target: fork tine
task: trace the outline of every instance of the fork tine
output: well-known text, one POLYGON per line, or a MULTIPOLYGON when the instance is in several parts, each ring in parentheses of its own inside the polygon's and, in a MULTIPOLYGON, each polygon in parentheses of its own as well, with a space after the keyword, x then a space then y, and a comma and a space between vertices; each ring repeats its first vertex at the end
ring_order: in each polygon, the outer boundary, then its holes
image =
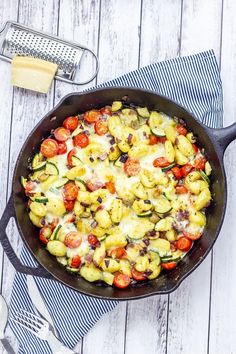
POLYGON ((23 314, 19 313, 18 313, 16 317, 17 320, 20 321, 24 322, 24 323, 30 327, 30 326, 34 328, 34 329, 38 331, 43 325, 38 322, 37 322, 23 314))
POLYGON ((37 322, 41 325, 46 323, 47 322, 40 317, 23 309, 19 309, 17 313, 19 315, 24 315, 29 319, 37 322))
POLYGON ((30 332, 34 334, 35 335, 37 335, 38 332, 34 331, 36 330, 33 330, 27 326, 25 325, 21 322, 11 317, 10 317, 12 321, 16 323, 22 327, 26 329, 30 332))

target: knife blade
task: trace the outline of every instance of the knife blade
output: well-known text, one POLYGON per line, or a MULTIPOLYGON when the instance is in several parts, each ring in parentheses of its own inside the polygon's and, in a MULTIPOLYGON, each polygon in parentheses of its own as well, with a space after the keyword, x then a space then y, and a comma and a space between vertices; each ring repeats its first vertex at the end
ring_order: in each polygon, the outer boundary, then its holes
POLYGON ((47 320, 52 327, 52 330, 57 337, 58 337, 58 335, 57 331, 53 322, 53 320, 49 312, 41 294, 36 283, 32 275, 27 275, 27 281, 28 291, 33 304, 37 311, 40 316, 47 320))

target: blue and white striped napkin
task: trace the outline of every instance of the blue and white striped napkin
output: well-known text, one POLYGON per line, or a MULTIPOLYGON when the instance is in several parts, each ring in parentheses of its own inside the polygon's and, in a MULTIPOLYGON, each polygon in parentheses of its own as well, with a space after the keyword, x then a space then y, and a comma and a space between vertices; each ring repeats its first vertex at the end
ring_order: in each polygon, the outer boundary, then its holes
MULTIPOLYGON (((139 87, 148 89, 164 95, 178 102, 184 106, 204 123, 213 127, 221 127, 223 123, 223 108, 222 89, 220 75, 215 56, 213 51, 207 51, 194 55, 165 61, 153 64, 134 71, 123 76, 103 84, 99 87, 116 86, 122 86, 139 87)), ((78 342, 99 319, 102 315, 111 310, 119 303, 115 301, 108 301, 97 299, 80 294, 70 289, 59 283, 49 280, 39 278, 35 278, 39 288, 49 309, 61 339, 68 347, 73 348, 78 342)), ((20 344, 19 354, 49 354, 51 352, 46 342, 40 340, 25 330, 18 327, 12 322, 9 323, 20 344)), ((10 313, 15 313, 20 307, 33 312, 33 308, 32 303, 27 291, 26 276, 22 274, 18 273, 15 277, 11 298, 10 309, 10 313)), ((22 260, 24 264, 31 266, 36 266, 35 262, 25 247, 22 252, 22 260)))

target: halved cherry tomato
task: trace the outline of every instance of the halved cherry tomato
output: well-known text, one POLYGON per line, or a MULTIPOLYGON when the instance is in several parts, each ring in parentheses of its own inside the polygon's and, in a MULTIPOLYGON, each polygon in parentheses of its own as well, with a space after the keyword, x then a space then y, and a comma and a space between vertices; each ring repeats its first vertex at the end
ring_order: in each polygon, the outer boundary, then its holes
POLYGON ((47 244, 49 241, 49 239, 52 234, 52 229, 50 227, 46 226, 45 226, 41 228, 39 232, 39 239, 45 244, 47 244))
POLYGON ((76 199, 77 198, 79 189, 78 188, 75 183, 71 181, 71 182, 68 183, 64 185, 63 190, 63 195, 65 200, 72 201, 76 199))
POLYGON ((176 188, 176 193, 179 194, 184 194, 188 193, 188 189, 183 185, 177 185, 176 188))
POLYGON ((188 238, 183 236, 184 237, 179 238, 177 241, 177 248, 182 251, 186 252, 190 249, 192 245, 192 241, 188 238))
POLYGON ((138 175, 141 169, 140 163, 138 159, 132 158, 128 158, 124 165, 124 169, 125 173, 129 176, 134 176, 138 175))
POLYGON ((81 133, 77 135, 73 138, 73 145, 81 148, 85 148, 89 143, 89 139, 87 135, 83 133, 81 133))
POLYGON ((158 137, 158 141, 159 143, 163 143, 164 144, 167 139, 166 137, 158 137))
POLYGON ((185 177, 190 173, 193 168, 194 167, 190 164, 187 164, 182 167, 181 168, 181 173, 183 177, 185 177))
POLYGON ((79 255, 74 255, 76 256, 73 256, 69 263, 70 267, 75 268, 79 268, 79 267, 81 263, 81 259, 79 255))
POLYGON ((170 270, 174 269, 177 265, 177 262, 169 262, 167 263, 161 263, 162 268, 167 269, 165 270, 170 270))
POLYGON ((112 194, 114 194, 116 191, 115 186, 113 182, 109 181, 110 182, 106 182, 105 185, 106 189, 112 194))
POLYGON ((58 152, 58 144, 56 140, 49 138, 43 141, 40 148, 40 151, 45 157, 50 158, 56 156, 58 152))
POLYGON ((198 148, 196 144, 192 144, 192 146, 194 150, 194 154, 197 154, 199 149, 198 148))
POLYGON ((79 121, 78 122, 78 117, 76 116, 70 116, 65 119, 63 123, 63 127, 71 131, 73 131, 77 128, 79 121))
POLYGON ((64 204, 67 211, 72 211, 74 207, 75 202, 74 200, 70 200, 64 199, 64 204))
POLYGON ((202 236, 202 232, 201 234, 200 232, 195 234, 191 234, 187 232, 184 231, 183 233, 185 237, 186 237, 191 240, 193 240, 193 241, 198 239, 202 236))
POLYGON ((64 128, 65 127, 61 127, 57 128, 54 132, 54 135, 57 141, 62 142, 66 141, 69 137, 70 136, 70 132, 69 130, 64 128))
POLYGON ((67 146, 65 142, 59 142, 58 145, 58 155, 59 155, 63 154, 67 152, 67 146))
POLYGON ((157 144, 159 140, 158 141, 158 137, 152 134, 149 136, 149 145, 153 145, 157 144))
POLYGON ((115 287, 122 289, 127 288, 129 285, 131 280, 129 276, 125 274, 119 273, 117 273, 114 278, 113 283, 115 287))
POLYGON ((126 256, 127 253, 125 249, 121 247, 120 247, 113 249, 111 252, 111 257, 114 259, 121 259, 122 257, 126 256))
POLYGON ((176 166, 172 168, 171 171, 172 171, 174 175, 178 180, 182 178, 182 176, 181 169, 178 167, 176 166))
POLYGON ((90 245, 94 246, 98 244, 99 242, 96 236, 92 234, 89 234, 88 237, 88 241, 90 245))
POLYGON ((65 245, 70 248, 75 248, 79 247, 82 241, 82 236, 76 231, 72 231, 67 234, 66 234, 64 242, 65 245))
POLYGON ((158 157, 160 158, 156 158, 153 162, 153 166, 156 167, 165 167, 169 165, 170 165, 170 164, 166 158, 164 157, 158 157))
POLYGON ((93 123, 97 121, 101 118, 101 114, 99 110, 94 110, 96 109, 92 110, 91 110, 84 113, 84 119, 89 123, 93 123))
POLYGON ((183 135, 185 136, 187 133, 188 132, 186 128, 182 125, 177 125, 176 129, 177 129, 178 134, 183 135))
POLYGON ((67 162, 70 167, 74 166, 73 165, 72 156, 75 156, 76 154, 76 150, 75 148, 71 150, 70 150, 67 156, 67 162))
POLYGON ((107 106, 105 107, 100 109, 100 113, 103 115, 112 115, 111 107, 107 106))
POLYGON ((144 273, 140 272, 139 272, 133 267, 131 270, 132 276, 135 280, 140 281, 142 281, 146 279, 146 277, 144 273))
POLYGON ((194 161, 194 165, 196 168, 197 169, 204 170, 205 166, 206 160, 204 157, 200 157, 198 158, 194 161))
POLYGON ((97 120, 99 121, 96 121, 94 126, 95 132, 99 135, 103 135, 107 133, 108 131, 108 126, 107 122, 106 122, 102 120, 97 120))
POLYGON ((30 180, 31 181, 27 181, 25 187, 25 193, 27 196, 30 192, 31 194, 37 186, 37 183, 30 180))
POLYGON ((104 185, 103 183, 95 180, 91 180, 86 182, 86 187, 90 190, 88 191, 92 191, 92 192, 97 190, 103 187, 104 185))

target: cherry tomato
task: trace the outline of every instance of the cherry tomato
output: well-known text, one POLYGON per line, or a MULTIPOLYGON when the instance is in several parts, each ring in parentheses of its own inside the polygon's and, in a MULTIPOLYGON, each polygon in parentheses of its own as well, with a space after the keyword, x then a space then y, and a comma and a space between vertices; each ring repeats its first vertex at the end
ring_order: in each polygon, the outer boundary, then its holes
POLYGON ((140 163, 138 159, 132 158, 128 158, 124 165, 124 169, 125 173, 129 176, 134 176, 138 175, 141 169, 140 163))
POLYGON ((74 167, 73 166, 72 156, 75 156, 76 154, 76 149, 72 149, 72 151, 71 149, 67 155, 67 162, 70 167, 74 167))
POLYGON ((89 143, 89 139, 87 135, 83 133, 81 133, 77 135, 73 138, 73 145, 81 148, 85 148, 89 143))
POLYGON ((163 143, 164 144, 167 139, 165 138, 167 137, 158 137, 158 141, 159 143, 163 143))
POLYGON ((63 190, 63 195, 65 200, 72 201, 76 199, 78 195, 78 190, 79 190, 75 183, 71 181, 71 182, 68 183, 64 185, 63 190))
POLYGON ((58 152, 58 144, 56 140, 49 138, 43 141, 40 148, 40 151, 45 157, 50 158, 56 156, 58 152))
POLYGON ((72 231, 67 234, 66 234, 64 242, 65 245, 70 248, 75 248, 79 247, 82 241, 82 236, 76 231, 72 231))
POLYGON ((27 196, 30 192, 31 194, 37 186, 37 183, 30 180, 31 181, 27 181, 25 187, 25 193, 27 196))
POLYGON ((110 181, 111 182, 106 182, 105 185, 106 189, 112 194, 114 194, 116 191, 114 183, 110 181))
POLYGON ((97 190, 103 187, 104 185, 103 183, 95 180, 91 180, 87 182, 86 181, 86 186, 89 190, 90 191, 92 192, 97 190))
POLYGON ((171 270, 177 266, 177 262, 170 262, 166 263, 161 263, 162 268, 166 269, 167 270, 171 270))
POLYGON ((58 155, 59 155, 63 154, 67 152, 67 146, 65 142, 59 142, 58 145, 58 155))
POLYGON ((107 133, 108 131, 108 127, 107 122, 106 122, 102 120, 97 120, 99 121, 96 121, 94 126, 95 132, 99 135, 103 135, 107 133))
POLYGON ((121 259, 122 257, 126 256, 127 253, 125 249, 121 247, 120 247, 113 249, 111 252, 111 257, 114 259, 121 259))
POLYGON ((188 132, 186 128, 182 125, 177 125, 177 127, 176 128, 179 135, 184 135, 184 137, 187 133, 188 132))
POLYGON ((149 137, 149 145, 153 145, 157 144, 159 140, 157 139, 159 138, 154 135, 152 133, 149 137))
POLYGON ((99 110, 94 110, 96 109, 92 110, 91 110, 84 113, 84 119, 89 123, 94 123, 100 119, 101 118, 101 114, 99 110))
POLYGON ((206 160, 204 157, 200 157, 196 159, 195 158, 194 165, 196 168, 197 169, 204 170, 205 166, 206 160))
POLYGON ((70 200, 64 199, 64 204, 67 211, 72 211, 74 207, 75 202, 74 200, 70 200))
POLYGON ((50 224, 51 229, 54 230, 58 224, 59 222, 59 218, 57 217, 58 218, 53 218, 52 222, 50 224))
POLYGON ((166 158, 164 157, 158 157, 160 158, 156 158, 153 162, 153 166, 156 167, 165 167, 169 165, 170 165, 170 164, 166 158))
POLYGON ((78 117, 74 116, 70 116, 65 119, 63 123, 63 127, 71 131, 73 131, 77 128, 79 121, 78 122, 78 117))
POLYGON ((52 229, 50 227, 46 226, 45 226, 41 228, 39 232, 39 239, 45 244, 47 244, 49 241, 49 239, 52 234, 52 229))
POLYGON ((192 241, 188 238, 186 237, 182 237, 177 240, 177 248, 182 251, 186 252, 190 249, 192 245, 192 241))
POLYGON ((179 194, 184 194, 188 193, 188 189, 183 185, 177 185, 176 188, 176 193, 179 194))
POLYGON ((190 173, 193 168, 194 167, 190 164, 187 164, 182 167, 181 168, 181 173, 183 177, 185 177, 190 173))
POLYGON ((178 180, 182 178, 182 176, 181 169, 178 167, 176 166, 172 168, 171 171, 172 171, 174 175, 178 180))
POLYGON ((57 128, 54 132, 54 135, 57 141, 62 142, 66 141, 69 137, 70 136, 70 132, 69 130, 64 128, 65 127, 61 127, 57 128))
POLYGON ((183 233, 185 237, 186 237, 191 240, 193 240, 193 241, 198 239, 202 236, 202 232, 201 234, 200 232, 195 234, 191 234, 187 232, 184 231, 183 233))
POLYGON ((192 144, 192 146, 194 150, 194 154, 197 154, 199 149, 198 148, 196 144, 192 144))
POLYGON ((117 273, 114 278, 113 283, 115 287, 122 289, 127 288, 129 285, 131 280, 129 276, 125 274, 119 273, 117 273))
POLYGON ((134 268, 131 269, 132 276, 135 280, 140 281, 142 281, 146 279, 146 276, 141 272, 139 272, 134 268))
POLYGON ((111 107, 107 106, 105 107, 100 109, 100 113, 103 115, 112 115, 111 107))
POLYGON ((72 257, 69 262, 70 267, 75 268, 79 268, 79 267, 81 263, 81 259, 79 255, 76 255, 72 257))
POLYGON ((92 234, 89 234, 88 237, 88 241, 91 246, 96 246, 99 242, 96 236, 92 234))

